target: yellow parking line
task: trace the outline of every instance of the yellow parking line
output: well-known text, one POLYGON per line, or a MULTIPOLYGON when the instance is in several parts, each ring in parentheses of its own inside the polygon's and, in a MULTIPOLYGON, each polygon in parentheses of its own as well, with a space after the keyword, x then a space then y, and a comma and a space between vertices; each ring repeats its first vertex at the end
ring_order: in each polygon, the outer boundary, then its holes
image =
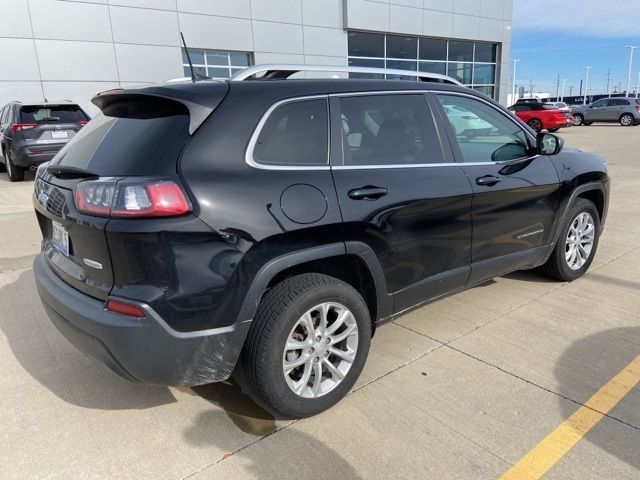
POLYGON ((593 427, 634 387, 640 382, 640 354, 595 393, 585 404, 558 426, 506 472, 502 476, 499 480, 531 480, 539 478, 557 462, 593 427))

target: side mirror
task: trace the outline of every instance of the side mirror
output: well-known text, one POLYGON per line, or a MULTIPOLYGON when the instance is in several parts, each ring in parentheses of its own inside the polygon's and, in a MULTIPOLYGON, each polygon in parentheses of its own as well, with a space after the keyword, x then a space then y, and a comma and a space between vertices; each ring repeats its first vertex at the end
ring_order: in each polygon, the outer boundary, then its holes
POLYGON ((555 155, 559 153, 562 149, 564 142, 562 138, 550 133, 539 133, 537 136, 537 145, 538 153, 542 155, 555 155))

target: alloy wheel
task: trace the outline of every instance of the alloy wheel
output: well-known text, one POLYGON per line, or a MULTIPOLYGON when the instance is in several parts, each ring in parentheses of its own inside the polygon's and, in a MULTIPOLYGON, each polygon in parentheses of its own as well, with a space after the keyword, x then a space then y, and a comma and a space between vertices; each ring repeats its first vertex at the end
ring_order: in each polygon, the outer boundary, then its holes
POLYGON ((574 126, 578 126, 582 125, 583 121, 583 120, 582 116, 578 115, 574 115, 573 120, 573 124, 574 126))
POLYGON ((580 270, 590 257, 592 251, 595 239, 595 223, 592 216, 586 212, 581 212, 571 223, 566 239, 565 246, 565 258, 568 266, 573 270, 580 270))
POLYGON ((633 123, 633 119, 631 115, 626 114, 621 117, 620 122, 623 126, 628 126, 632 124, 633 123))
POLYGON ((300 317, 291 330, 287 339, 283 354, 283 372, 288 386, 297 395, 304 398, 316 398, 326 394, 338 386, 346 376, 355 360, 358 346, 358 327, 354 316, 349 309, 339 303, 327 302, 313 307, 300 317))

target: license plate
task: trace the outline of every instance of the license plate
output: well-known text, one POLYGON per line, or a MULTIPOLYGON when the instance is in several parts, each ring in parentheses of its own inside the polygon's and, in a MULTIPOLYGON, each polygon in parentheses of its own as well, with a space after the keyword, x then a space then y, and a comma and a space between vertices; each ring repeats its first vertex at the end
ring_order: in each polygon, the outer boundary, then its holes
POLYGON ((52 235, 52 242, 55 247, 62 253, 66 256, 70 255, 69 254, 69 238, 68 233, 62 224, 61 224, 53 220, 52 224, 53 228, 52 235))
POLYGON ((68 132, 66 131, 52 131, 51 134, 52 138, 55 139, 67 139, 68 137, 68 132))

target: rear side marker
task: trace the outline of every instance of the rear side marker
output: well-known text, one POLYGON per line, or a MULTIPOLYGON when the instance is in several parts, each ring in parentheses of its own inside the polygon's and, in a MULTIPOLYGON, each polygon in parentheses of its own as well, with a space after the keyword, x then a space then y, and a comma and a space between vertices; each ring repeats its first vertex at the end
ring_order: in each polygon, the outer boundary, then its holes
POLYGON ((144 311, 139 307, 135 305, 110 299, 106 303, 106 310, 128 316, 137 317, 144 317, 145 315, 144 311))

